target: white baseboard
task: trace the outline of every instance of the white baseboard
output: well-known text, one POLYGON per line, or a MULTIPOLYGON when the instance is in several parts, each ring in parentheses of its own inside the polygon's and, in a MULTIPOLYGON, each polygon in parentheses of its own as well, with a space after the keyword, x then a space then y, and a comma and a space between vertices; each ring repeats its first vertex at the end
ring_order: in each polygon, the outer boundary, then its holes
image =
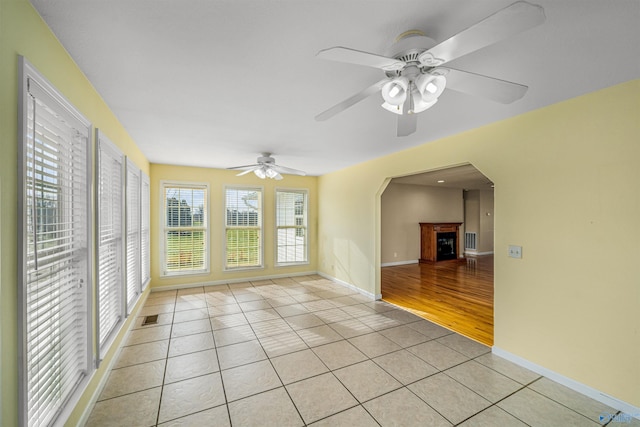
POLYGON ((419 260, 408 260, 404 261, 400 261, 385 263, 381 263, 381 267, 397 266, 402 265, 416 264, 419 263, 419 260))
POLYGON ((381 294, 374 294, 361 289, 354 285, 331 276, 321 272, 317 272, 317 274, 329 280, 331 280, 343 286, 353 290, 361 294, 374 300, 381 300, 381 294))
POLYGON ((477 252, 477 251, 470 250, 466 250, 465 249, 464 254, 470 256, 474 256, 489 255, 494 254, 494 251, 477 252))
POLYGON ((532 371, 550 379, 573 390, 631 416, 640 420, 640 408, 620 400, 600 391, 558 373, 494 346, 492 349, 492 353, 509 361, 532 371))
POLYGON ((224 280, 211 281, 195 283, 174 285, 155 287, 151 287, 151 293, 156 292, 160 292, 170 290, 177 290, 197 287, 212 286, 253 281, 265 280, 292 277, 314 275, 319 275, 323 277, 355 291, 374 300, 378 300, 381 299, 381 294, 376 295, 372 293, 363 290, 354 285, 320 272, 314 271, 309 271, 307 272, 292 273, 284 274, 259 276, 255 277, 224 280))
POLYGON ((212 286, 245 282, 250 281, 256 281, 292 277, 312 275, 319 274, 315 271, 310 271, 306 272, 292 273, 260 276, 245 278, 219 280, 203 282, 184 284, 170 285, 166 286, 152 287, 151 292, 158 292, 170 290, 174 290, 208 286, 212 286))

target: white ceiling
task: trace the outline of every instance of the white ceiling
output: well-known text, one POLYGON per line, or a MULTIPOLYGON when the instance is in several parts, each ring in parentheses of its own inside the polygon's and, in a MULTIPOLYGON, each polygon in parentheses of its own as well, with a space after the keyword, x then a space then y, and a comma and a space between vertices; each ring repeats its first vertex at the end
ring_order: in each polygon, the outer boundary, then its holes
POLYGON ((314 56, 321 49, 340 45, 383 55, 398 34, 410 29, 419 29, 440 42, 513 2, 509 0, 374 0, 30 0, 151 162, 221 168, 253 163, 261 151, 273 152, 278 164, 319 175, 633 79, 640 77, 640 0, 530 0, 544 8, 547 19, 543 25, 448 63, 451 67, 528 85, 526 97, 508 106, 446 90, 436 106, 418 115, 418 132, 405 138, 396 138, 396 116, 380 108, 381 97, 375 95, 325 122, 315 122, 314 116, 384 77, 382 70, 321 60, 314 56))

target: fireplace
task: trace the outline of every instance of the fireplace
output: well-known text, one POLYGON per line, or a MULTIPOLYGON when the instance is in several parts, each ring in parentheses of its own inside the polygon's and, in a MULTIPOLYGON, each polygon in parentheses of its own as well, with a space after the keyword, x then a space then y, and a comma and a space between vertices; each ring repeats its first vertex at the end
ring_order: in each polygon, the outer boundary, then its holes
POLYGON ((459 252, 459 226, 463 223, 420 223, 421 233, 421 245, 420 262, 435 262, 451 260, 457 260, 459 252))

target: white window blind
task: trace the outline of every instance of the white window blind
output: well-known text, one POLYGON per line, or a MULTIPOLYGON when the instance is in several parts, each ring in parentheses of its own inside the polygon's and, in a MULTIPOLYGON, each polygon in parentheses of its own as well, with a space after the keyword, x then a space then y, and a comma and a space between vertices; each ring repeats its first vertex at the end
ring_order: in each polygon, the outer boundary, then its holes
POLYGON ((64 413, 91 369, 89 345, 90 318, 88 314, 89 293, 91 288, 90 203, 88 184, 90 180, 90 124, 23 59, 21 63, 23 79, 21 131, 22 137, 20 174, 20 267, 20 333, 24 340, 21 350, 21 423, 30 426, 46 426, 63 422, 64 413))
POLYGON ((141 280, 142 288, 145 289, 150 280, 150 184, 149 177, 145 174, 141 172, 141 280))
POLYGON ((225 193, 225 219, 226 247, 225 268, 229 269, 258 267, 262 266, 262 188, 227 187, 225 193))
POLYGON ((276 190, 276 240, 277 252, 276 263, 282 265, 307 262, 307 190, 276 190))
POLYGON ((140 222, 141 189, 140 170, 131 160, 127 159, 126 166, 127 173, 126 174, 126 298, 127 314, 131 313, 131 311, 141 293, 141 268, 140 253, 141 241, 140 222))
POLYGON ((124 282, 123 253, 124 202, 123 198, 124 190, 124 154, 98 130, 97 135, 97 241, 98 254, 97 259, 98 280, 97 289, 98 333, 99 355, 101 359, 108 349, 109 339, 116 333, 124 318, 124 282))
POLYGON ((163 275, 203 273, 208 271, 208 186, 204 184, 193 184, 170 182, 162 182, 164 228, 163 233, 163 275))

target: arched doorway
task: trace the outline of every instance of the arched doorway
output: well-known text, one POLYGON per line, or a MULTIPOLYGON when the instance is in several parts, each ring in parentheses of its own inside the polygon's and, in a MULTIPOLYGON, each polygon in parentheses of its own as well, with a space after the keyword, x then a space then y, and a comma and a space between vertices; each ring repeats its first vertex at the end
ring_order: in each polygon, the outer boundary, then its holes
POLYGON ((493 345, 493 183, 472 165, 464 165, 408 176, 391 179, 381 195, 380 206, 380 261, 381 267, 380 278, 382 299, 411 311, 425 318, 485 344, 493 345), (420 262, 420 222, 425 223, 460 223, 457 258, 449 261, 420 262))

